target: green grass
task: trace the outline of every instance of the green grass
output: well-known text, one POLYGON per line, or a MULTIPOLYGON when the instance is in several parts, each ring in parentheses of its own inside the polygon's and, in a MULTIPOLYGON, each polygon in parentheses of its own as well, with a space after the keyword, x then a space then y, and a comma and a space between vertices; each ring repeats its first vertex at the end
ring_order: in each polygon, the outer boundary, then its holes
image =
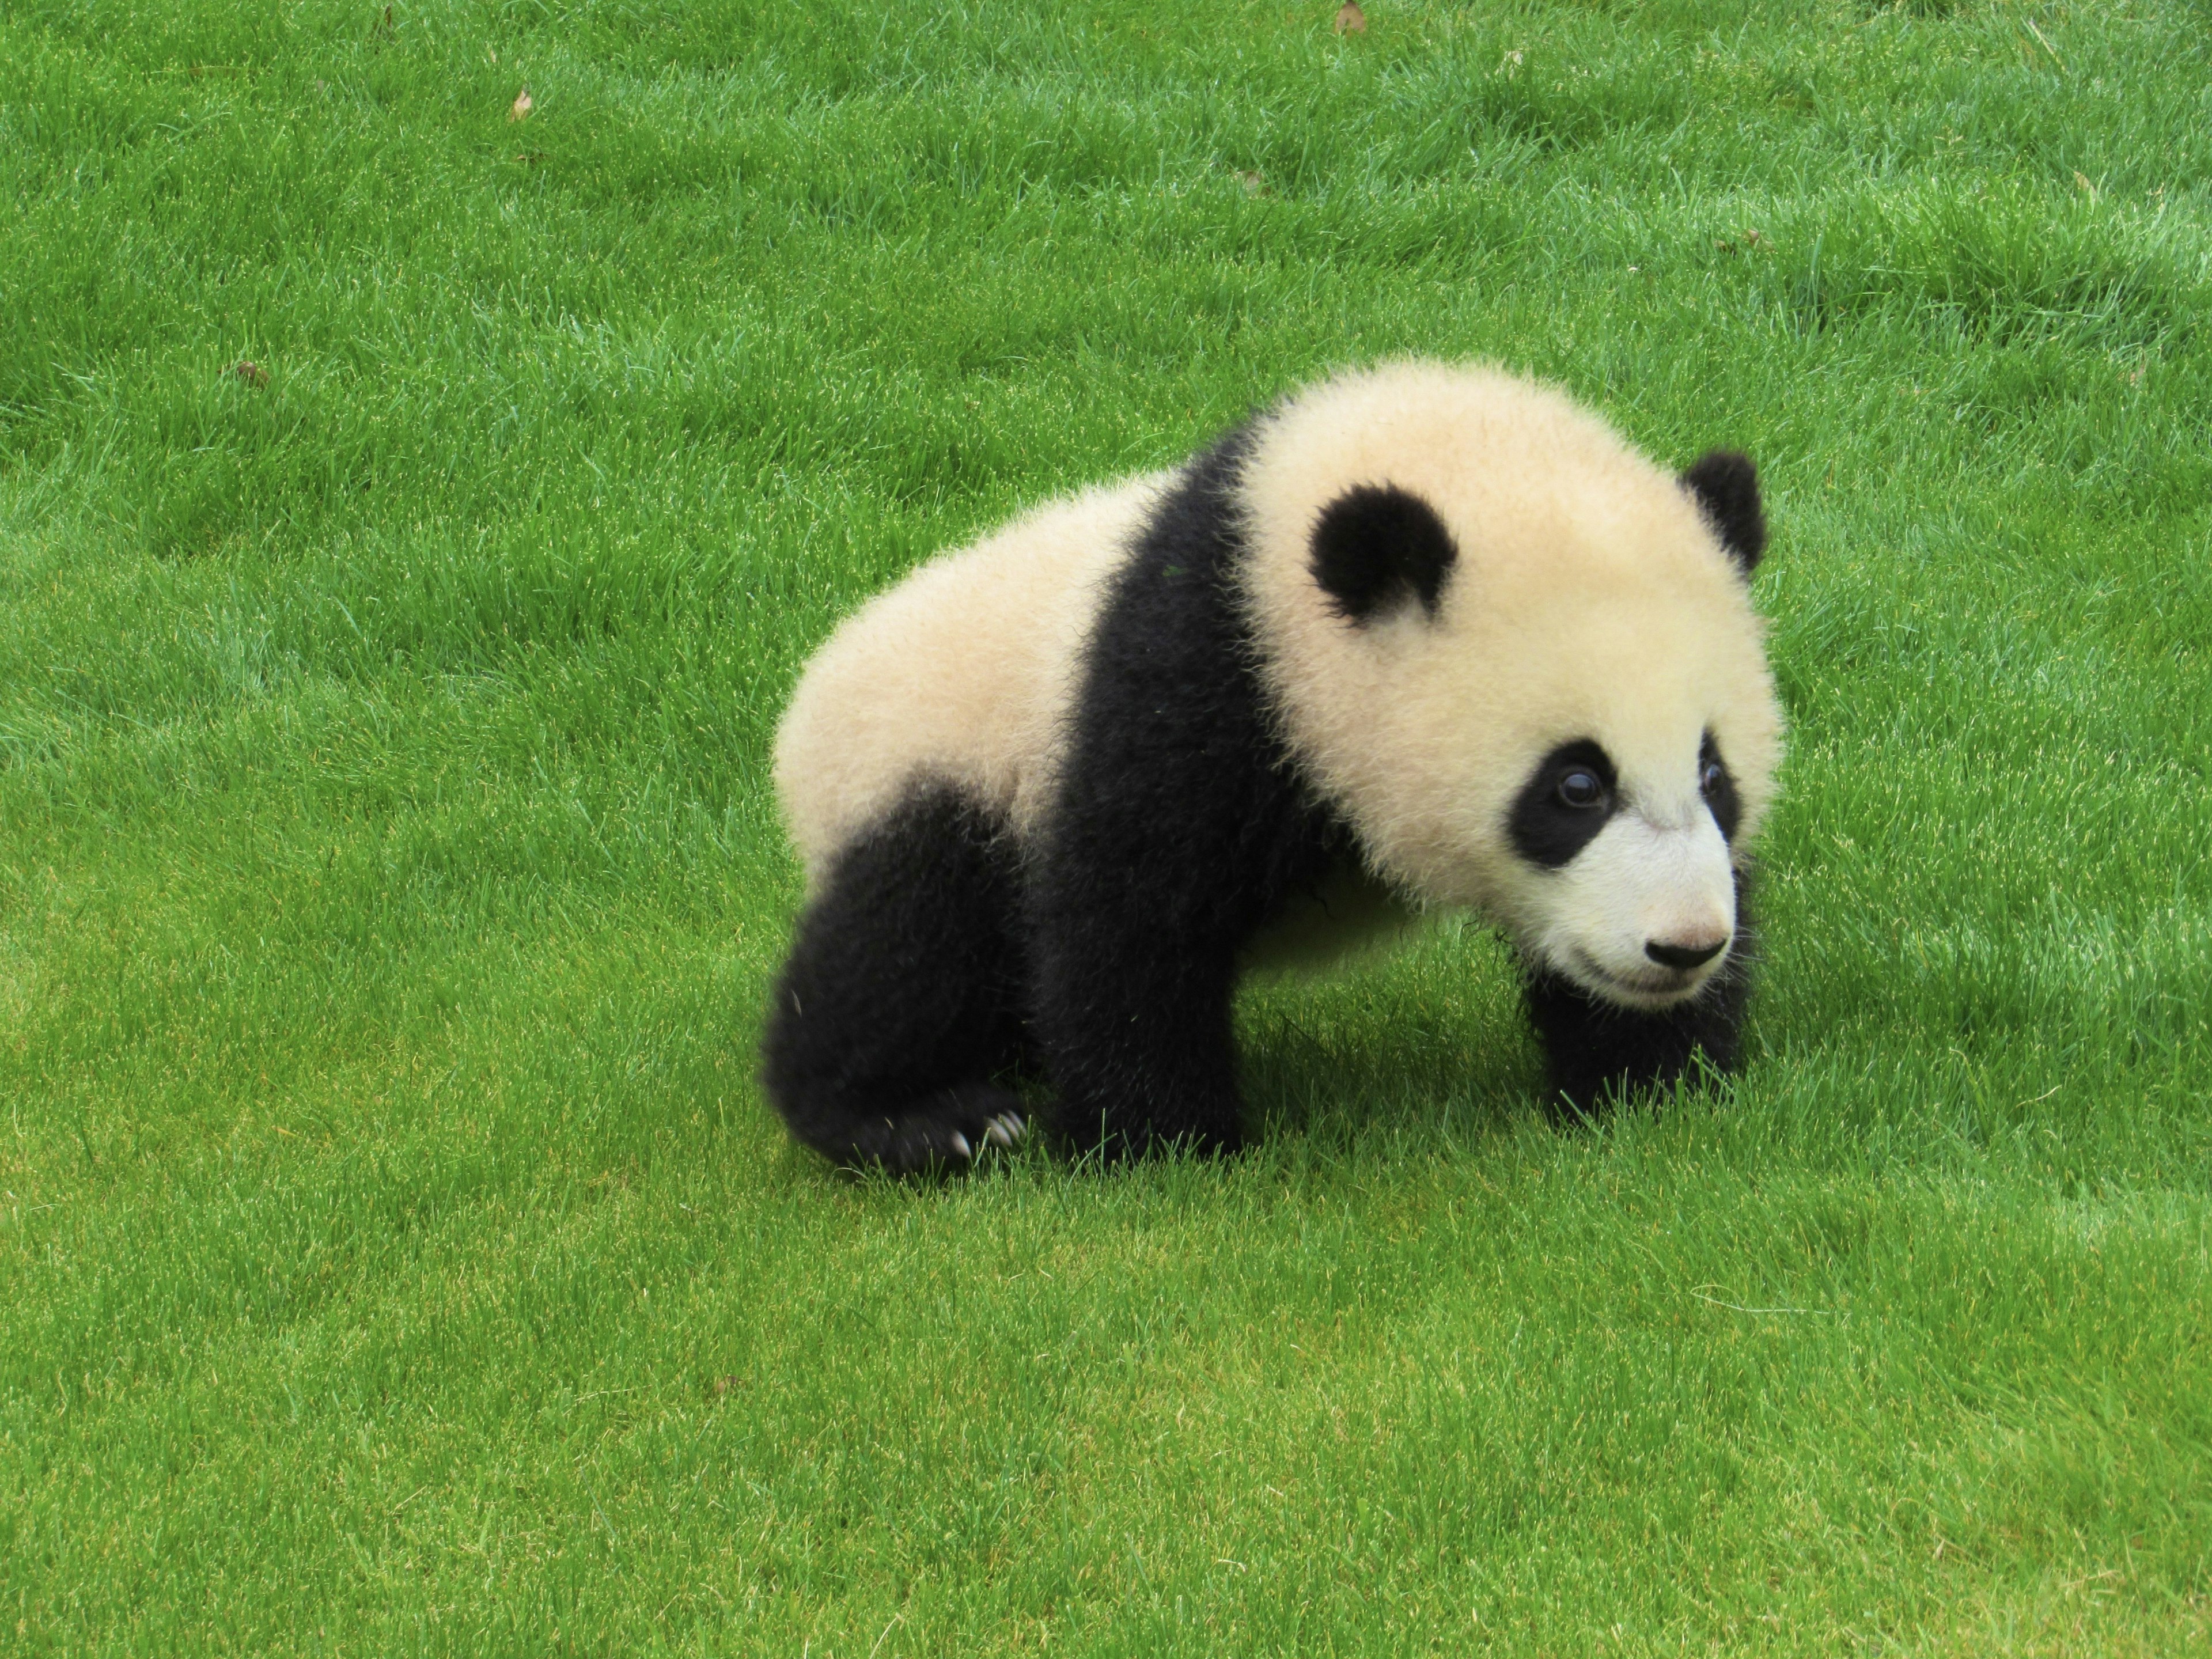
POLYGON ((2212 1626, 2212 12, 2194 3, 1370 5, 1364 35, 1337 37, 1332 3, 1164 4, 9 0, 0 26, 0 1650, 780 1654, 2180 1653, 2212 1626), (1662 457, 1738 443, 1761 459, 1778 537, 1758 585, 1795 733, 1761 884, 1767 964, 1741 1085, 1554 1133, 1503 951, 1470 928, 1336 981, 1259 988, 1242 1010, 1261 1147, 1235 1165, 1079 1174, 1031 1152, 941 1188, 845 1183, 787 1147, 751 1080, 758 1008, 798 892, 765 780, 772 722, 805 654, 858 599, 1027 500, 1184 454, 1261 399, 1334 365, 1401 351, 1489 356, 1570 384, 1662 457))

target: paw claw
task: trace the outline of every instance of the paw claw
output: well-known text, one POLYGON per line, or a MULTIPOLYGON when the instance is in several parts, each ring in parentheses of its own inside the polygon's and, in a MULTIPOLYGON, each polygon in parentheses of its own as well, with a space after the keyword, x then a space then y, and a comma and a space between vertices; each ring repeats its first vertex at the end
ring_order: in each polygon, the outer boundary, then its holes
POLYGON ((989 1119, 984 1139, 992 1145, 1010 1149, 1020 1140, 1025 1130, 1025 1122, 1020 1114, 1010 1111, 997 1115, 989 1119))
POLYGON ((973 1156, 973 1150, 966 1136, 957 1131, 951 1133, 948 1138, 950 1147, 956 1156, 963 1160, 971 1159, 973 1156))

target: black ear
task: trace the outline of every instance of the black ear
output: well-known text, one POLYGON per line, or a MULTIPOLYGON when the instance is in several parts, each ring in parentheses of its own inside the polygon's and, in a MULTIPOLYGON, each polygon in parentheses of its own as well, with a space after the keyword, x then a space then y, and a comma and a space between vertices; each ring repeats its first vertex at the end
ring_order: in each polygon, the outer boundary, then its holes
POLYGON ((1715 450, 1700 458, 1681 475, 1681 483, 1695 498, 1723 543, 1747 578, 1754 571, 1766 545, 1767 533, 1754 463, 1741 452, 1715 450))
POLYGON ((1392 607, 1410 593, 1432 618, 1436 615, 1441 589, 1459 554, 1455 542, 1436 512, 1419 497, 1394 486, 1359 485, 1338 496, 1322 513, 1313 533, 1311 569, 1316 582, 1331 599, 1338 614, 1358 624, 1392 607))

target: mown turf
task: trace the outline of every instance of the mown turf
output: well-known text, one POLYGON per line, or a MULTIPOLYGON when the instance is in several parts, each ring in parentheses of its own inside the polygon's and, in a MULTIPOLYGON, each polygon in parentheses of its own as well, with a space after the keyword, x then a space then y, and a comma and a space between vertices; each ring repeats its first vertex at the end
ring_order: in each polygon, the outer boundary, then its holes
POLYGON ((2203 3, 1369 6, 1365 34, 1338 37, 1332 4, 410 3, 13 0, 0 10, 0 1650, 40 1653, 683 1651, 754 1655, 2184 1651, 2212 1636, 2212 37, 2203 3), (787 1147, 750 1081, 757 1008, 797 892, 764 782, 768 733, 804 654, 860 596, 1028 499, 1182 455, 1257 402, 1329 366, 1399 351, 1486 356, 1569 383, 1662 456, 1738 443, 1764 464, 1778 539, 1759 581, 1795 738, 1761 884, 1768 963, 1742 1084, 1562 1134, 1546 1126, 1504 952, 1470 928, 1335 982, 1262 988, 1243 1010, 1261 1148, 1232 1167, 1073 1173, 1031 1152, 941 1189, 843 1183, 787 1147))

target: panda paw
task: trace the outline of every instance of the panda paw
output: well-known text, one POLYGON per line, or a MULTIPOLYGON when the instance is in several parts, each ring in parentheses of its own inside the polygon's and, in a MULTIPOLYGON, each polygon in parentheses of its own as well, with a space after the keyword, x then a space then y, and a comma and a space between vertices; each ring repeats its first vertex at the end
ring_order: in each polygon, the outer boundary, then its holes
POLYGON ((856 1163, 878 1167, 894 1176, 943 1173, 970 1168, 987 1147, 1011 1150, 1023 1139, 1028 1127, 1017 1095, 991 1085, 975 1085, 945 1091, 896 1120, 884 1120, 879 1133, 866 1137, 855 1147, 856 1163))

